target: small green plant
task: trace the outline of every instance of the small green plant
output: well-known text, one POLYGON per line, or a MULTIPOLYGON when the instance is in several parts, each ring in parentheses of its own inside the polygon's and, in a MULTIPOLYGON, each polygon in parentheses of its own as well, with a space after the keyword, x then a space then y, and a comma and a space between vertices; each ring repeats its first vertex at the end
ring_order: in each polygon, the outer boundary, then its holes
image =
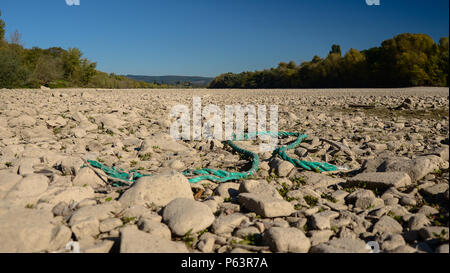
POLYGON ((285 200, 289 202, 296 200, 298 200, 298 198, 290 197, 285 197, 285 200))
POLYGON ((428 217, 433 223, 436 226, 446 226, 446 224, 445 223, 449 221, 447 220, 446 222, 445 217, 443 214, 438 214, 440 215, 432 215, 428 217))
POLYGON ((130 162, 130 166, 133 167, 134 167, 139 163, 137 161, 133 160, 130 162))
POLYGON ((442 176, 444 172, 444 170, 440 169, 435 169, 433 172, 433 174, 437 177, 442 177, 442 176))
POLYGON ((299 187, 306 184, 305 178, 303 177, 295 177, 291 179, 291 180, 296 187, 299 187))
POLYGON ((435 232, 432 233, 434 237, 435 237, 441 241, 442 242, 443 242, 447 241, 446 237, 447 231, 444 229, 443 228, 439 234, 435 232))
POLYGON ((257 234, 251 234, 244 237, 243 240, 238 242, 238 244, 248 245, 252 245, 257 246, 263 245, 263 238, 261 234, 255 233, 257 234))
POLYGON ((137 218, 135 217, 122 217, 121 219, 124 225, 129 223, 134 224, 137 220, 137 218))
POLYGON ((308 195, 303 197, 305 198, 304 199, 306 202, 310 207, 315 207, 313 206, 317 205, 318 201, 318 198, 308 195))
POLYGON ((139 159, 142 161, 149 161, 147 160, 151 159, 152 155, 151 153, 145 153, 147 154, 139 155, 139 159))
POLYGON ((114 136, 114 132, 109 129, 107 129, 105 133, 111 136, 114 136))
POLYGON ((270 183, 270 181, 271 183, 274 179, 279 178, 275 173, 271 173, 270 175, 266 177, 266 181, 270 183))
POLYGON ((282 183, 282 188, 278 189, 279 194, 284 198, 286 197, 286 195, 289 191, 289 189, 286 183, 282 183))
POLYGON ((10 168, 8 167, 12 167, 13 163, 12 165, 12 162, 7 162, 5 163, 6 167, 10 168))
POLYGON ((112 201, 112 197, 109 197, 105 199, 105 202, 108 202, 112 201))
POLYGON ((127 145, 124 145, 122 148, 122 150, 126 152, 130 152, 130 150, 129 150, 127 145))
POLYGON ((304 224, 302 228, 305 233, 309 231, 309 226, 310 225, 306 224, 305 225, 304 224))
POLYGON ((153 149, 159 149, 159 146, 152 146, 153 149))
POLYGON ((193 237, 192 233, 192 229, 191 229, 180 239, 185 242, 186 245, 190 248, 192 247, 195 242, 195 237, 193 237))
POLYGON ((301 204, 297 204, 295 205, 294 206, 295 211, 296 210, 300 210, 303 206, 301 204))
POLYGON ((60 148, 61 151, 65 150, 68 148, 64 145, 63 144, 60 148))
POLYGON ((226 197, 225 199, 224 197, 224 202, 231 202, 231 198, 230 197, 226 197))
POLYGON ((352 193, 356 191, 358 189, 355 187, 344 187, 343 190, 349 193, 352 193))
POLYGON ((197 233, 198 237, 199 237, 205 233, 209 232, 208 228, 206 229, 205 229, 197 233))
POLYGON ((323 193, 321 196, 321 198, 326 199, 333 203, 337 203, 337 199, 334 198, 331 193, 323 193))
POLYGON ((24 207, 28 209, 33 209, 34 207, 34 205, 32 204, 28 204, 24 207))
POLYGON ((58 128, 60 127, 53 129, 53 134, 56 135, 60 134, 62 132, 62 128, 58 128))
POLYGON ((100 159, 102 158, 97 157, 97 161, 101 163, 104 163, 104 160, 100 159))
POLYGON ((404 219, 400 216, 396 216, 393 212, 389 212, 387 215, 391 217, 401 224, 402 224, 403 220, 404 219))

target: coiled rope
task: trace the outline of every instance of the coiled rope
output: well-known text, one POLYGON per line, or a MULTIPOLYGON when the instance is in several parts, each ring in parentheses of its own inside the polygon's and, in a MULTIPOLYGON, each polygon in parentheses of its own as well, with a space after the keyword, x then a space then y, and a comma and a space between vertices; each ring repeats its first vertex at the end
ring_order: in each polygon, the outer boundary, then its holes
MULTIPOLYGON (((289 157, 285 151, 294 149, 300 145, 303 140, 307 138, 307 135, 299 133, 285 132, 271 133, 273 132, 257 132, 259 133, 246 134, 238 137, 233 134, 233 140, 223 141, 238 153, 251 159, 252 163, 251 167, 248 171, 240 172, 230 172, 223 170, 205 168, 198 170, 185 170, 183 173, 188 179, 190 183, 197 183, 203 180, 207 180, 218 183, 234 180, 246 179, 256 174, 259 168, 260 160, 258 154, 240 147, 233 142, 240 140, 247 140, 257 135, 268 135, 274 137, 298 137, 292 144, 277 147, 273 152, 273 156, 278 156, 282 159, 291 163, 296 167, 311 171, 321 172, 338 170, 337 167, 328 163, 303 161, 298 159, 289 157)), ((131 185, 138 179, 142 177, 151 175, 142 174, 134 170, 127 172, 121 168, 117 169, 114 167, 108 167, 96 161, 88 160, 87 163, 94 168, 100 169, 113 179, 116 183, 113 186, 120 186, 121 182, 126 185, 131 185)))

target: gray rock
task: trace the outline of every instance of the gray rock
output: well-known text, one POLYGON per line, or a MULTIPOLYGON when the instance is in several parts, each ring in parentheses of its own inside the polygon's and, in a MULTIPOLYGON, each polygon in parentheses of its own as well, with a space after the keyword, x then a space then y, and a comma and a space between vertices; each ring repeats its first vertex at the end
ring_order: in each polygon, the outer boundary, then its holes
POLYGON ((287 228, 273 227, 264 232, 264 238, 265 242, 269 245, 270 249, 275 252, 282 252, 303 253, 307 253, 310 248, 311 244, 309 239, 305 235, 302 231, 296 228, 287 228))
POLYGON ((223 198, 233 198, 235 197, 239 194, 239 190, 240 184, 236 183, 222 183, 214 190, 215 194, 223 198))
POLYGON ((190 149, 174 140, 170 135, 162 133, 155 134, 157 135, 147 137, 143 142, 140 148, 139 154, 145 154, 154 152, 154 148, 172 152, 179 152, 177 153, 186 152, 190 149))
POLYGON ((114 244, 114 241, 112 240, 99 240, 101 241, 97 241, 92 244, 85 246, 81 247, 81 252, 84 253, 109 253, 111 250, 114 244))
POLYGON ((128 208, 123 211, 122 211, 121 215, 124 217, 134 218, 139 219, 143 218, 152 220, 157 222, 161 222, 162 221, 162 217, 148 208, 148 207, 141 205, 136 205, 128 208))
POLYGON ((35 252, 52 251, 64 247, 66 243, 70 240, 71 234, 70 229, 63 227, 52 225, 53 214, 47 211, 21 208, 16 208, 9 210, 0 210, 0 252, 5 253, 26 253, 35 252))
POLYGON ((415 206, 417 203, 416 199, 412 196, 403 196, 400 200, 400 204, 406 206, 415 206))
POLYGON ((68 175, 77 175, 79 171, 84 164, 83 160, 81 158, 77 157, 65 157, 59 162, 58 166, 62 173, 68 175))
POLYGON ((407 159, 389 158, 384 161, 379 168, 379 171, 388 172, 406 172, 410 177, 412 181, 417 181, 421 179, 429 173, 434 171, 438 166, 428 157, 418 157, 415 159, 407 159))
POLYGON ((422 239, 425 240, 433 239, 441 237, 445 240, 449 240, 449 228, 447 227, 433 226, 427 226, 429 227, 424 227, 419 230, 419 234, 422 239))
POLYGON ((254 212, 264 217, 273 217, 288 216, 295 211, 293 205, 287 201, 269 196, 261 195, 250 193, 241 193, 239 196, 239 201, 241 205, 249 210, 254 212))
POLYGON ((74 222, 71 226, 72 231, 75 235, 78 240, 82 240, 86 238, 91 237, 97 236, 100 232, 99 227, 100 224, 98 219, 94 217, 89 217, 89 218, 74 222))
POLYGON ((250 227, 242 228, 235 231, 233 235, 236 237, 242 238, 246 238, 244 237, 249 236, 255 234, 260 234, 260 233, 259 229, 253 226, 250 227))
POLYGON ((381 250, 384 251, 388 252, 393 251, 398 248, 406 245, 406 243, 402 235, 398 234, 388 234, 386 233, 382 235, 380 246, 381 250))
POLYGON ((36 124, 36 119, 28 115, 21 115, 21 116, 11 119, 8 123, 9 127, 30 127, 36 124))
POLYGON ((321 230, 330 229, 331 227, 330 220, 335 218, 339 216, 339 213, 330 211, 326 211, 324 212, 323 212, 312 215, 311 219, 311 223, 314 228, 317 229, 321 230))
POLYGON ((232 233, 243 221, 248 220, 248 217, 242 214, 238 213, 232 213, 234 214, 226 215, 222 215, 217 218, 214 222, 212 228, 214 232, 214 233, 219 234, 232 233))
POLYGON ((121 235, 120 250, 121 253, 187 253, 189 252, 184 243, 178 242, 174 242, 170 240, 163 238, 159 236, 149 234, 145 232, 138 230, 133 226, 122 229, 120 235, 121 235))
POLYGON ((336 199, 337 202, 341 202, 345 201, 345 199, 349 194, 348 192, 341 190, 336 190, 338 191, 334 191, 331 196, 335 199, 336 199))
POLYGON ((294 165, 291 163, 287 161, 279 159, 274 159, 276 160, 272 160, 270 164, 271 166, 280 177, 285 177, 294 169, 294 165))
POLYGON ((370 250, 366 247, 366 243, 360 239, 340 238, 338 239, 333 239, 326 243, 322 243, 312 247, 309 253, 368 253, 370 250))
POLYGON ((385 215, 386 216, 381 217, 374 226, 373 228, 373 232, 386 233, 401 233, 403 230, 403 228, 396 220, 389 216, 385 215))
POLYGON ((0 175, 0 199, 4 197, 4 195, 12 189, 14 185, 20 181, 23 177, 19 175, 12 173, 3 173, 1 174, 0 175))
POLYGON ((373 150, 378 152, 383 151, 387 149, 387 145, 382 143, 369 143, 369 145, 368 146, 373 150))
POLYGON ((401 246, 396 248, 396 249, 389 251, 389 253, 416 253, 417 251, 416 249, 408 245, 404 245, 406 246, 401 246))
POLYGON ((169 203, 164 209, 163 216, 163 220, 169 227, 174 234, 179 236, 183 236, 190 231, 192 233, 198 232, 207 228, 214 222, 215 218, 211 211, 209 207, 199 202, 190 199, 184 198, 177 198, 169 203))
POLYGON ((99 227, 100 232, 108 232, 115 229, 116 228, 122 226, 123 224, 121 220, 115 217, 114 217, 103 220, 104 221, 100 222, 99 227))
POLYGON ((311 244, 313 246, 322 243, 328 242, 330 238, 330 237, 334 235, 334 232, 331 230, 314 230, 309 232, 311 244))
POLYGON ((119 200, 125 206, 137 205, 154 204, 157 206, 166 206, 171 201, 177 198, 181 198, 194 199, 190 184, 185 176, 177 172, 169 172, 163 174, 141 178, 136 181, 133 186, 124 193, 119 200))
POLYGON ((46 191, 48 187, 49 180, 46 176, 39 174, 32 174, 22 179, 15 184, 8 192, 4 198, 21 198, 40 195, 46 191))
POLYGON ((425 226, 430 224, 430 219, 429 221, 428 217, 423 214, 419 213, 416 213, 410 218, 408 222, 408 226, 410 230, 418 230, 425 226))
POLYGON ((97 219, 98 221, 102 221, 115 216, 119 214, 122 210, 121 205, 116 202, 109 202, 104 204, 92 206, 83 207, 79 209, 70 217, 69 224, 71 227, 77 223, 85 220, 91 218, 97 219))
POLYGON ((53 187, 45 192, 39 199, 39 202, 47 203, 53 205, 55 205, 61 202, 64 202, 68 204, 72 202, 72 201, 77 203, 82 201, 86 199, 91 199, 95 197, 94 190, 89 186, 84 187, 53 187))
POLYGON ((419 213, 423 214, 427 216, 438 214, 440 212, 437 209, 426 205, 425 205, 421 207, 418 212, 419 213))
POLYGON ((359 208, 366 209, 374 204, 376 200, 376 198, 373 192, 369 190, 360 189, 348 195, 345 199, 350 203, 355 205, 355 207, 359 208))
POLYGON ((392 187, 398 188, 405 187, 411 185, 411 179, 407 173, 403 172, 365 172, 360 174, 359 174, 354 177, 348 179, 347 184, 351 186, 358 185, 362 183, 366 184, 370 188, 375 188, 386 189, 392 187))
POLYGON ((171 238, 171 232, 169 228, 164 224, 159 222, 154 221, 150 219, 144 219, 146 218, 139 220, 138 225, 139 229, 143 231, 152 235, 159 236, 166 239, 170 240, 171 238))
POLYGON ((242 193, 250 193, 263 195, 268 196, 279 199, 283 199, 280 195, 276 188, 274 186, 270 185, 265 181, 251 180, 246 180, 242 182, 241 181, 239 188, 239 192, 242 193))
POLYGON ((200 241, 197 245, 197 248, 204 253, 212 253, 214 250, 215 239, 213 237, 209 237, 205 239, 200 241))
POLYGON ((334 178, 325 174, 318 173, 312 172, 304 172, 306 173, 302 173, 302 177, 304 177, 306 184, 313 187, 313 189, 323 188, 343 182, 346 180, 338 178, 334 178))
POLYGON ((89 186, 93 188, 102 187, 100 186, 105 186, 106 184, 94 171, 89 168, 85 167, 87 168, 82 168, 77 174, 73 181, 73 185, 82 187, 85 186, 89 186))
POLYGON ((436 197, 437 197, 440 195, 442 195, 443 196, 445 192, 449 189, 449 184, 447 183, 440 183, 423 189, 423 193, 429 196, 436 197))

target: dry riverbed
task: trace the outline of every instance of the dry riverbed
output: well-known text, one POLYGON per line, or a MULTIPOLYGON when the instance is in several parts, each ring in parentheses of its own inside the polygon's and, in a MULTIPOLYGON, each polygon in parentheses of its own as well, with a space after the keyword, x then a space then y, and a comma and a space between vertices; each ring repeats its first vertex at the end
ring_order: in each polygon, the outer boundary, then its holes
MULTIPOLYGON (((44 90, 0 90, 0 252, 66 252, 67 243, 76 242, 82 252, 214 252, 218 253, 273 252, 327 253, 332 252, 368 252, 367 242, 377 242, 381 252, 409 253, 414 252, 449 252, 449 88, 409 88, 404 89, 288 90, 104 90, 86 89, 44 90), (298 148, 288 151, 288 155, 301 160, 327 162, 347 169, 330 173, 317 173, 295 168, 292 164, 266 153, 260 153, 261 163, 257 175, 249 179, 218 184, 207 181, 191 184, 181 172, 186 169, 212 168, 243 172, 249 168, 249 160, 216 140, 174 141, 169 134, 173 120, 169 115, 173 106, 182 104, 192 108, 193 97, 201 97, 203 106, 213 104, 224 110, 225 105, 279 105, 279 131, 304 132, 309 136, 298 148), (132 187, 115 187, 105 174, 83 166, 86 160, 95 160, 106 165, 153 175, 139 179, 132 187)), ((247 141, 239 144, 257 152, 258 141, 247 141)))

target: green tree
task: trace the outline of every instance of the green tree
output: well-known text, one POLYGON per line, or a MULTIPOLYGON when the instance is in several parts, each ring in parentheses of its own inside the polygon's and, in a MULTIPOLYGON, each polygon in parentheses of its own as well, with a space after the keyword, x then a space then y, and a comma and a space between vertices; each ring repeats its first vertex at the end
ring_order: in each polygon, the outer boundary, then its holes
POLYGON ((38 60, 30 79, 30 83, 38 83, 36 84, 47 86, 54 81, 61 80, 63 75, 62 64, 60 60, 56 59, 49 55, 44 55, 40 56, 39 60, 38 60))
POLYGON ((6 48, 0 48, 0 88, 11 88, 22 87, 27 79, 27 72, 24 67, 20 63, 20 59, 15 52, 6 48))
POLYGON ((443 86, 448 86, 449 82, 449 39, 448 37, 444 37, 440 39, 439 44, 439 51, 438 64, 440 75, 440 85, 443 86))
MULTIPOLYGON (((0 40, 1 42, 4 38, 5 32, 5 22, 0 18, 0 40)), ((1 10, 0 12, 0 16, 1 18, 1 10)))
POLYGON ((332 47, 331 52, 330 50, 329 55, 334 54, 339 54, 337 55, 341 56, 341 49, 340 45, 333 44, 332 47))
POLYGON ((64 79, 70 82, 76 82, 79 80, 79 76, 81 61, 80 61, 82 54, 80 50, 76 48, 69 48, 68 50, 63 53, 62 58, 63 67, 64 79))

